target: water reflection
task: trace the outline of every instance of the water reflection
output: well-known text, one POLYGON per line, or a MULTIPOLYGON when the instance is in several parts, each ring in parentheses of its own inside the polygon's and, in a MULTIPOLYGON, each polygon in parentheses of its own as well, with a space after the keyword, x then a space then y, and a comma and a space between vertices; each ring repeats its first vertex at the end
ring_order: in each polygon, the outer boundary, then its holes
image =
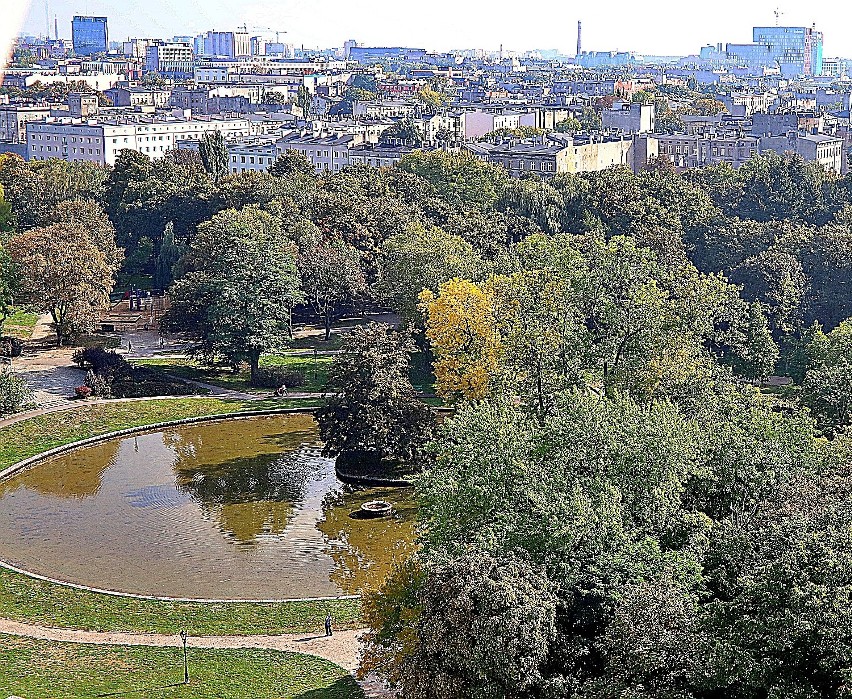
POLYGON ((33 572, 93 586, 138 593, 186 597, 245 598, 304 597, 354 593, 381 583, 393 564, 413 550, 414 506, 408 490, 353 490, 336 481, 332 461, 321 457, 316 425, 308 414, 191 425, 116 440, 49 460, 0 484, 0 557, 33 572), (397 515, 386 520, 357 520, 348 516, 364 502, 379 497, 395 502, 397 515))

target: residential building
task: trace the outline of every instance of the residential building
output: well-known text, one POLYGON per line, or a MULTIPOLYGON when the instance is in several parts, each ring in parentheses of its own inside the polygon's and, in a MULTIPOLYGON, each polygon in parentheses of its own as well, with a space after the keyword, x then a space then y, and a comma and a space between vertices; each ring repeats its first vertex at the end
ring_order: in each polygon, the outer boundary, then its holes
POLYGON ((0 141, 15 144, 26 144, 26 123, 34 121, 41 121, 48 118, 52 110, 46 106, 6 105, 0 105, 0 141))
POLYGON ((171 94, 171 90, 155 88, 134 87, 130 88, 124 87, 116 87, 105 91, 105 95, 111 100, 114 106, 119 107, 141 107, 145 106, 157 108, 168 106, 171 94))
POLYGON ((250 171, 264 172, 272 166, 279 155, 277 141, 273 138, 269 139, 246 141, 236 141, 228 144, 229 164, 230 173, 240 173, 250 171))
POLYGON ((286 135, 277 142, 278 153, 282 154, 288 151, 296 151, 304 155, 313 165, 317 173, 330 172, 337 172, 350 164, 350 148, 361 143, 362 137, 355 134, 346 134, 338 132, 331 134, 322 134, 316 135, 303 131, 286 135))
POLYGON ((644 104, 624 102, 615 102, 612 109, 604 110, 602 114, 602 126, 604 130, 615 131, 627 134, 636 134, 653 132, 655 127, 655 106, 651 104, 644 104))
POLYGON ((103 165, 113 165, 119 153, 125 149, 135 150, 155 158, 161 157, 176 146, 176 141, 189 139, 200 140, 206 132, 220 131, 229 139, 251 136, 251 123, 244 119, 215 119, 201 120, 145 117, 140 115, 136 118, 95 119, 87 121, 60 119, 27 123, 27 160, 42 160, 57 158, 69 161, 81 161, 94 162, 103 165))
POLYGON ((72 42, 75 55, 80 56, 87 56, 107 52, 109 47, 107 17, 74 16, 72 22, 72 42))
POLYGON ((771 151, 779 154, 794 153, 799 155, 807 161, 817 163, 828 169, 840 174, 844 171, 843 143, 843 138, 820 134, 804 134, 792 132, 784 136, 765 137, 760 139, 760 148, 761 152, 771 151))
POLYGON ((395 47, 373 47, 351 46, 349 48, 347 59, 361 63, 371 64, 389 60, 395 60, 409 62, 418 62, 423 60, 426 56, 426 50, 417 48, 395 47))
POLYGON ((156 72, 165 77, 179 80, 192 77, 194 69, 194 53, 191 43, 155 43, 147 47, 145 67, 148 72, 156 72))
POLYGON ((92 93, 72 92, 68 94, 67 100, 70 116, 80 118, 87 118, 98 113, 99 107, 98 96, 92 93))

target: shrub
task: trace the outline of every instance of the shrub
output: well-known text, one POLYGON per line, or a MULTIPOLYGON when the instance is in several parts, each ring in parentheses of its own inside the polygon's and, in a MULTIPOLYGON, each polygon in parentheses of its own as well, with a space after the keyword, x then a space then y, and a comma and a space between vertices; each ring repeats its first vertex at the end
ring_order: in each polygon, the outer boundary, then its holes
POLYGON ((284 367, 260 367, 258 371, 253 385, 266 388, 278 388, 284 384, 289 388, 303 386, 305 377, 302 372, 284 367))
POLYGON ((0 339, 0 356, 12 358, 19 357, 22 353, 23 347, 23 343, 20 339, 13 337, 5 336, 0 339))
POLYGON ((81 368, 90 367, 96 375, 107 376, 115 376, 128 375, 132 373, 132 369, 124 357, 113 350, 107 350, 100 346, 94 346, 75 351, 72 359, 81 368))
POLYGON ((0 372, 0 414, 8 414, 21 411, 32 398, 32 393, 28 385, 24 379, 7 368, 3 368, 0 372))
POLYGON ((84 399, 89 398, 92 394, 92 389, 88 386, 82 385, 75 388, 75 395, 79 398, 84 399))
POLYGON ((131 367, 131 373, 114 379, 110 385, 112 396, 118 398, 130 398, 160 396, 170 396, 189 395, 197 392, 193 386, 149 367, 131 367))
POLYGON ((96 374, 93 370, 89 370, 83 384, 91 389, 91 395, 97 397, 107 398, 111 397, 111 389, 110 384, 106 377, 96 374))

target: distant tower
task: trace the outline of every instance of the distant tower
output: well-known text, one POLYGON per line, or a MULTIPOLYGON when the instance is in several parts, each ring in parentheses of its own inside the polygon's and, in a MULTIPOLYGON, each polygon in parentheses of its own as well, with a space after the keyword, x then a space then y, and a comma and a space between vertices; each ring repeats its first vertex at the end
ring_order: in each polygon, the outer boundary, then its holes
POLYGON ((49 0, 45 0, 44 6, 45 16, 46 29, 45 38, 49 40, 50 34, 49 11, 49 0))
POLYGON ((577 44, 576 55, 579 56, 582 51, 582 22, 578 20, 577 39, 577 44))
POLYGON ((58 33, 58 18, 55 14, 54 23, 54 36, 55 40, 59 40, 58 33))

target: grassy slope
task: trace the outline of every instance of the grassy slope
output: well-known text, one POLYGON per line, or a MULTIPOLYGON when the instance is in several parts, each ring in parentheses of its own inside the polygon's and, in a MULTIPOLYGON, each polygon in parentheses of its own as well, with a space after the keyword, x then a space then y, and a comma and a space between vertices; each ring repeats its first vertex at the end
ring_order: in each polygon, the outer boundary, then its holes
POLYGON ((250 699, 269 697, 292 699, 359 699, 363 693, 347 672, 327 661, 304 655, 262 650, 227 650, 189 649, 190 685, 183 685, 183 658, 181 649, 64 644, 0 636, 0 696, 13 694, 26 697, 90 697, 110 694, 158 699, 250 699))

